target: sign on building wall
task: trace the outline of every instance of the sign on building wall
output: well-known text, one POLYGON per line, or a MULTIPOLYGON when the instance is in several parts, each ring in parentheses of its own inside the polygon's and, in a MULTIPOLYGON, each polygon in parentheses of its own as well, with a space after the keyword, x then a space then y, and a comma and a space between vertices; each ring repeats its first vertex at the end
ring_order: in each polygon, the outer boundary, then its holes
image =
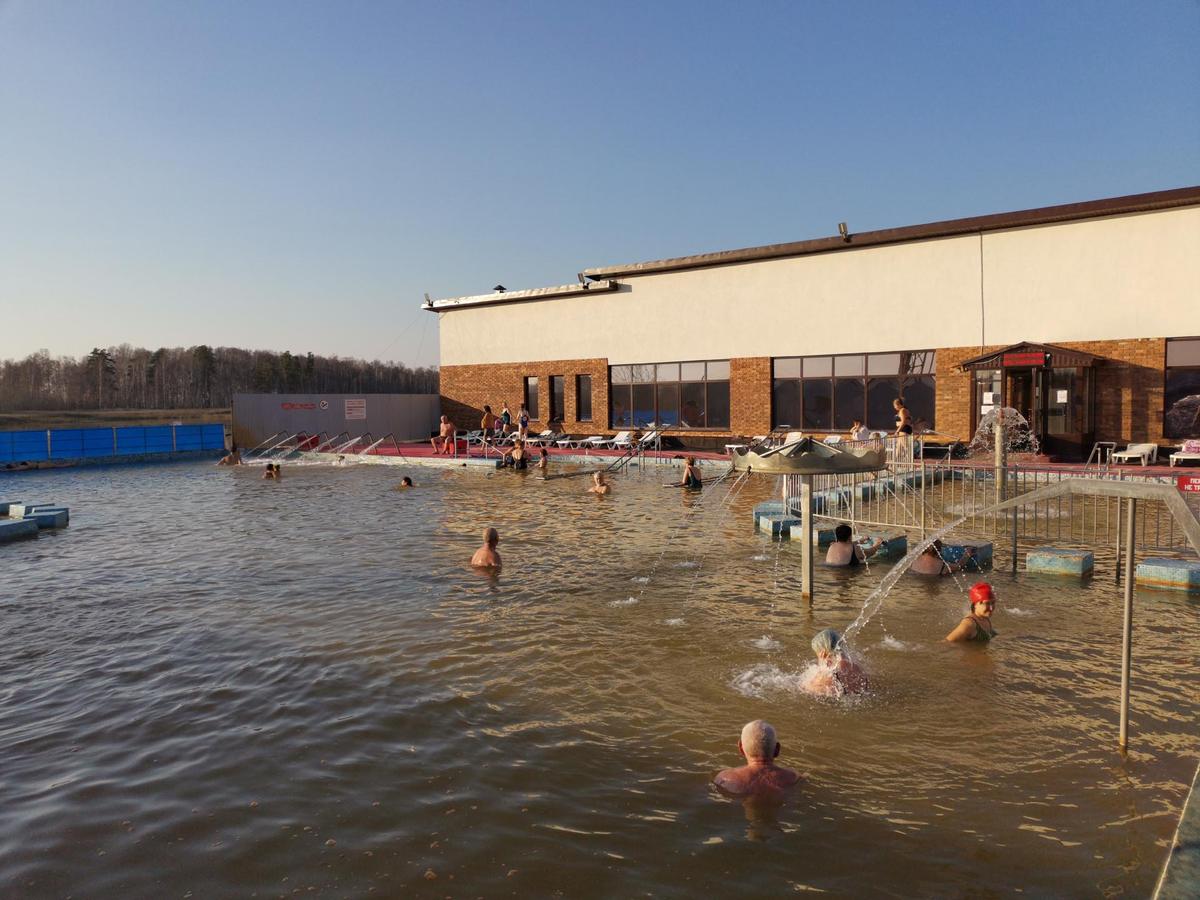
POLYGON ((345 420, 366 419, 366 401, 364 397, 359 399, 347 399, 344 401, 345 407, 345 420))
POLYGON ((1002 356, 1002 366, 1007 367, 1045 366, 1047 360, 1047 354, 1043 352, 1015 352, 1013 353, 1007 353, 1002 356))

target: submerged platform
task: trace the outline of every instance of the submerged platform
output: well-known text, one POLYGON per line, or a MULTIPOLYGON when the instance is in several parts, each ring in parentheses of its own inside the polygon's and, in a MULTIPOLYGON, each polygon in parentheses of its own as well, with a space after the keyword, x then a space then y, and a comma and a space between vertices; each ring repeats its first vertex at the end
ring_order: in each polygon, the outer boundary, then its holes
POLYGON ((50 503, 34 503, 18 501, 0 501, 0 543, 36 535, 39 530, 61 528, 69 524, 69 509, 50 503))

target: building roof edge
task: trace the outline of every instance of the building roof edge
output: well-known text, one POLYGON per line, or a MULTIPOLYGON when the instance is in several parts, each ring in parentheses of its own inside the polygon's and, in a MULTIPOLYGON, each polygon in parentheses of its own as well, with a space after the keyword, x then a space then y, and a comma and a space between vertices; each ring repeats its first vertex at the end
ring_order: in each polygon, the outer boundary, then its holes
POLYGON ((1069 204, 973 217, 853 234, 762 246, 631 264, 585 269, 583 274, 590 278, 603 279, 717 266, 854 249, 859 248, 1024 227, 1107 216, 1125 215, 1200 204, 1200 185, 1183 188, 1069 204))

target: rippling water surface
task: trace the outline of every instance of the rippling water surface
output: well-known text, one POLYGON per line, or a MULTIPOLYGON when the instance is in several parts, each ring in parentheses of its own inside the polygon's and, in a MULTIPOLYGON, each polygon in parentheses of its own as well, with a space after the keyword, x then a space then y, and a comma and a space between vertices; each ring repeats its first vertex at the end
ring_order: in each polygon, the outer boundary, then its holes
POLYGON ((0 480, 0 495, 70 505, 72 526, 0 549, 0 893, 5 898, 387 896, 450 897, 783 895, 802 888, 855 897, 1146 896, 1153 889, 1200 746, 1197 729, 1199 605, 1174 594, 1138 593, 1130 758, 1116 753, 1121 597, 1102 553, 1096 579, 1083 585, 996 572, 998 641, 980 649, 939 643, 966 611, 960 583, 905 577, 855 641, 876 693, 854 704, 815 700, 796 691, 814 632, 851 623, 887 564, 857 571, 823 570, 813 611, 799 602, 797 550, 751 531, 749 509, 775 488, 768 480, 714 488, 695 512, 658 471, 618 476, 612 497, 587 495, 583 478, 538 481, 532 474, 413 468, 416 489, 395 490, 404 468, 287 466, 282 483, 260 481, 260 472, 187 465, 26 473, 0 480), (810 777, 780 808, 742 806, 709 786, 714 771, 735 764, 740 725, 761 716, 778 728, 785 761, 810 777), (502 575, 481 575, 465 567, 486 525, 501 530, 502 575))

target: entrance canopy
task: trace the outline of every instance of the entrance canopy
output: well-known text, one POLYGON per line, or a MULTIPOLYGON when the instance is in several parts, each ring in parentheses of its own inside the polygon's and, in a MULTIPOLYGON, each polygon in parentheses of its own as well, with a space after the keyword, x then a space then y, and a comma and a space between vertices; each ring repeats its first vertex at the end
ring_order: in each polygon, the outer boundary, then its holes
POLYGON ((1017 367, 1032 368, 1066 367, 1094 367, 1106 365, 1105 358, 1081 351, 1073 350, 1054 345, 1023 342, 962 362, 958 368, 963 371, 969 371, 981 369, 999 369, 1017 367))

